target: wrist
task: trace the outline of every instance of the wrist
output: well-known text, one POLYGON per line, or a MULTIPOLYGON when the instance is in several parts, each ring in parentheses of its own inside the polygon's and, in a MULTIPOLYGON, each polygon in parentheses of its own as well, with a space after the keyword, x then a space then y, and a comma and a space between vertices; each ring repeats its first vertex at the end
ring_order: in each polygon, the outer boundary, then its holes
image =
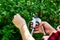
POLYGON ((46 31, 47 32, 45 33, 50 35, 53 31, 57 31, 54 29, 50 29, 46 31))
POLYGON ((27 25, 25 24, 20 24, 19 27, 20 30, 22 28, 27 25))
POLYGON ((34 39, 29 32, 29 31, 26 24, 23 24, 25 25, 21 25, 23 26, 19 28, 23 39, 26 40, 24 39, 29 40, 34 40, 34 39))

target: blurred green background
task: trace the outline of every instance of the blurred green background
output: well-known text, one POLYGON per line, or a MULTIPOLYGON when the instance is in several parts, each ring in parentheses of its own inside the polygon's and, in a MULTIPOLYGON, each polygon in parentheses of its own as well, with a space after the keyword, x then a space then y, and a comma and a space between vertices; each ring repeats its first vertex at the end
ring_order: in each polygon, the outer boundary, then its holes
MULTIPOLYGON (((29 24, 28 26, 29 22, 29 20, 30 22, 32 18, 32 14, 35 12, 38 13, 36 12, 40 13, 40 17, 43 21, 47 21, 48 22, 55 28, 60 24, 59 21, 60 23, 60 0, 0 0, 0 40, 22 40, 21 35, 18 29, 16 28, 12 22, 13 16, 18 13, 19 14, 25 19, 28 27, 29 29, 29 24)), ((37 40, 41 40, 41 39, 43 35, 44 34, 34 34, 33 37, 37 40)))

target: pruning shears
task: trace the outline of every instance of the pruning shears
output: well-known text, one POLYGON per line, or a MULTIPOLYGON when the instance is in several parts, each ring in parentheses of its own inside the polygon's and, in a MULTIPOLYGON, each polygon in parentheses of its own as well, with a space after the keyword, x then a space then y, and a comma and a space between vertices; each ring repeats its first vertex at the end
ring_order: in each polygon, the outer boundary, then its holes
MULTIPOLYGON (((38 17, 36 13, 32 14, 35 16, 33 18, 32 16, 32 21, 33 23, 32 28, 31 35, 33 35, 34 29, 38 23, 40 24, 42 22, 40 18, 38 17)), ((44 34, 45 36, 46 34, 44 27, 42 25, 42 30, 44 34)))

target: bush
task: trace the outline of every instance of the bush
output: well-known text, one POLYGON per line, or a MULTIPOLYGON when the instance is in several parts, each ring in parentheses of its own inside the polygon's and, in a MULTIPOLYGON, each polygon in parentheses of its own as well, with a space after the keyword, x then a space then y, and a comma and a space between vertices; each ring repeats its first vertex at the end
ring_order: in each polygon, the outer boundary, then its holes
MULTIPOLYGON (((0 40, 22 40, 21 37, 21 36, 18 29, 13 25, 12 20, 14 15, 18 13, 19 14, 26 20, 27 23, 27 27, 30 20, 31 21, 33 14, 33 13, 37 12, 35 13, 39 12, 40 13, 40 17, 43 21, 47 21, 48 22, 55 28, 60 24, 59 21, 60 23, 60 0, 0 0, 0 40)), ((33 35, 35 39, 36 37, 36 40, 41 40, 41 39, 43 35, 41 34, 34 34, 35 35, 33 35), (40 36, 39 37, 39 35, 40 35, 40 36)))

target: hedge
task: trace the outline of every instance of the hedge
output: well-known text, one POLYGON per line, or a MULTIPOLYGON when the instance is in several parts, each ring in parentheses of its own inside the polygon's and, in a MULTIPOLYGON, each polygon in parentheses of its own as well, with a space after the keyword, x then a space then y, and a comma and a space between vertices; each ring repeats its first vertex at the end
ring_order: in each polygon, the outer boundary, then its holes
MULTIPOLYGON (((40 14, 40 16, 39 17, 43 20, 41 21, 46 21, 50 23, 52 26, 52 27, 56 28, 60 23, 59 24, 60 20, 60 0, 0 0, 0 40, 22 40, 21 35, 19 29, 15 27, 15 26, 12 22, 12 20, 15 14, 17 14, 17 13, 21 15, 26 21, 28 27, 29 29, 29 24, 28 26, 29 23, 32 19, 33 13, 35 13, 39 12, 40 14)), ((34 34, 33 37, 37 40, 41 40, 41 39, 43 35, 44 34, 34 34)))

